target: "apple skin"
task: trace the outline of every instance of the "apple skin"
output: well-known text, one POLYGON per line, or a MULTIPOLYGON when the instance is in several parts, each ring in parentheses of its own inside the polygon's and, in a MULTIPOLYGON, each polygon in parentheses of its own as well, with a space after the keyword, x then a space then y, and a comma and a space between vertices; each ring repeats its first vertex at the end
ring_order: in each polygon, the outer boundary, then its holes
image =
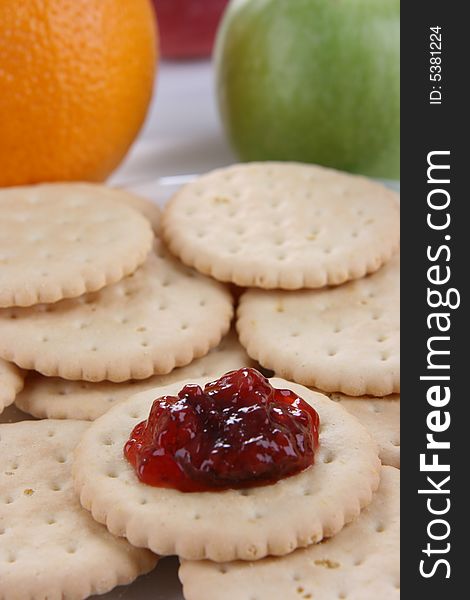
POLYGON ((242 160, 287 160, 311 162, 376 177, 399 179, 400 93, 399 0, 232 0, 222 22, 216 41, 215 62, 219 109, 230 141, 242 160))

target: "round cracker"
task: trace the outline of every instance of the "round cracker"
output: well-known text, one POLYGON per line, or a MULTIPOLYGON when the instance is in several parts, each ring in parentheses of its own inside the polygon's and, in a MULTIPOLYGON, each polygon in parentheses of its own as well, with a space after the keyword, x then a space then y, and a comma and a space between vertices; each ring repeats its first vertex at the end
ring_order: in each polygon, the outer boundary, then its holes
MULTIPOLYGON (((86 433, 77 449, 73 471, 77 490, 83 506, 92 512, 95 519, 105 524, 113 534, 126 537, 134 546, 149 548, 161 555, 176 554, 184 558, 197 560, 206 558, 219 562, 239 559, 256 560, 269 555, 282 555, 335 534, 369 503, 378 484, 380 464, 375 444, 361 424, 338 404, 320 394, 281 379, 272 379, 274 387, 289 388, 313 405, 320 415, 320 445, 315 456, 315 464, 298 474, 281 480, 272 485, 252 487, 248 489, 198 493, 183 493, 177 490, 149 486, 139 481, 134 470, 123 456, 123 448, 134 426, 148 416, 153 400, 157 397, 177 394, 184 382, 147 391, 117 406, 94 422, 86 433)), ((205 385, 206 378, 190 382, 205 385)))
POLYGON ((153 251, 143 266, 132 275, 118 283, 95 293, 49 305, 40 305, 28 308, 4 309, 0 311, 0 355, 21 367, 37 371, 45 375, 74 380, 98 381, 107 380, 118 382, 133 379, 143 379, 155 374, 165 374, 206 354, 210 348, 216 346, 229 328, 233 310, 233 300, 226 287, 187 268, 167 254, 160 241, 156 240, 153 251))
POLYGON ((163 236, 171 251, 187 264, 222 281, 229 281, 244 287, 295 289, 320 287, 339 284, 377 270, 396 251, 399 241, 399 215, 394 192, 367 179, 312 165, 267 162, 238 165, 212 172, 187 185, 172 198, 165 208, 162 221, 163 236))
POLYGON ((24 382, 24 374, 13 364, 0 359, 0 415, 5 408, 13 403, 18 392, 23 388, 24 382))
POLYGON ((400 395, 394 394, 381 398, 367 396, 359 397, 353 397, 338 393, 328 394, 332 400, 340 402, 344 408, 359 420, 378 444, 379 454, 382 464, 400 468, 400 395))
POLYGON ((35 186, 8 188, 0 191, 0 307, 29 306, 40 303, 52 303, 65 298, 78 297, 86 292, 95 291, 120 280, 143 263, 152 247, 153 234, 147 220, 135 210, 115 201, 115 197, 121 198, 126 192, 112 190, 103 186, 82 184, 44 184, 35 186))
POLYGON ((156 557, 147 551, 130 546, 125 540, 114 537, 82 508, 73 490, 71 474, 72 451, 89 424, 79 421, 29 421, 0 426, 0 454, 2 458, 0 473, 0 595, 3 600, 15 600, 19 598, 80 599, 96 593, 101 594, 119 585, 131 582, 140 574, 150 571, 156 565, 156 557))
POLYGON ((178 381, 209 376, 215 378, 230 370, 254 366, 254 362, 248 356, 240 344, 235 334, 231 333, 223 339, 221 343, 204 357, 195 360, 185 367, 177 368, 167 375, 157 375, 144 380, 133 380, 121 383, 103 382, 96 383, 68 381, 60 378, 46 377, 36 373, 31 373, 27 376, 25 388, 16 398, 16 405, 25 412, 39 418, 95 420, 114 406, 135 394, 178 381))
POLYGON ((114 188, 113 193, 116 200, 121 202, 139 212, 150 222, 154 233, 158 234, 160 227, 161 215, 161 211, 157 204, 149 200, 123 190, 114 188))
POLYGON ((399 348, 399 258, 397 254, 390 262, 377 272, 365 278, 334 288, 293 292, 249 290, 240 299, 237 327, 241 341, 249 355, 265 367, 271 369, 279 376, 329 392, 342 392, 352 396, 366 395, 382 396, 400 392, 399 348))
POLYGON ((179 571, 186 600, 322 600, 400 600, 399 567, 399 471, 392 467, 382 467, 380 487, 369 506, 363 510, 356 520, 348 525, 333 538, 281 558, 269 558, 255 563, 237 562, 219 565, 206 561, 183 561, 179 571))

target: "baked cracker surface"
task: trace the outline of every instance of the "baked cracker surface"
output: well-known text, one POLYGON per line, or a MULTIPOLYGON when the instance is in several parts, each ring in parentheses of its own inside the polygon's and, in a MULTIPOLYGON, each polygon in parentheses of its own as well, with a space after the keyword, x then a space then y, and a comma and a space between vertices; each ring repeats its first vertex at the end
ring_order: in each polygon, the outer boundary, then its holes
POLYGON ((0 310, 0 355, 23 368, 34 370, 48 376, 57 376, 72 380, 100 381, 107 380, 116 382, 147 378, 155 374, 167 374, 176 367, 188 364, 195 358, 203 356, 218 343, 229 328, 233 312, 232 298, 225 286, 185 267, 169 255, 159 241, 155 239, 154 248, 144 265, 133 274, 119 282, 98 292, 48 305, 0 310))
POLYGON ((186 600, 400 600, 399 561, 399 471, 391 466, 382 467, 380 486, 369 506, 365 508, 357 518, 334 537, 281 558, 268 558, 255 563, 239 562, 217 564, 206 561, 183 561, 179 573, 186 600))
POLYGON ((24 380, 24 374, 13 364, 0 359, 0 414, 8 406, 13 403, 18 392, 23 388, 24 380))
POLYGON ((354 396, 368 395, 383 396, 400 392, 399 343, 400 263, 399 255, 395 255, 387 264, 374 274, 338 287, 319 290, 303 290, 294 292, 249 290, 242 295, 238 310, 237 328, 241 342, 251 357, 281 377, 328 392, 341 392, 354 396))
POLYGON ((105 527, 99 524, 81 507, 72 485, 71 473, 72 451, 89 424, 81 421, 64 421, 43 420, 0 425, 0 596, 1 600, 63 600, 79 600, 94 594, 101 594, 119 585, 129 583, 141 574, 149 571, 156 565, 157 557, 148 551, 134 548, 126 540, 113 537, 105 527))
POLYGON ((397 250, 399 242, 399 211, 395 193, 381 185, 365 178, 317 166, 294 163, 265 162, 241 164, 211 172, 186 185, 166 205, 162 219, 162 234, 171 251, 185 263, 217 279, 246 287, 293 289, 320 287, 339 284, 377 270, 397 250))
MULTIPOLYGON (((218 562, 240 559, 257 560, 269 555, 283 555, 336 534, 369 503, 378 484, 380 465, 376 445, 361 424, 337 403, 320 394, 275 377, 271 383, 276 387, 291 389, 314 406, 321 418, 320 444, 315 456, 315 464, 299 474, 283 479, 272 485, 217 492, 183 493, 173 489, 153 487, 139 481, 133 469, 123 455, 123 448, 134 426, 147 417, 154 399, 161 396, 177 394, 185 382, 154 389, 137 395, 112 409, 90 425, 76 451, 73 471, 76 488, 83 506, 90 511, 96 520, 105 524, 113 534, 126 537, 134 546, 149 548, 160 555, 176 554, 184 558, 198 560, 206 558, 218 562)), ((205 385, 206 378, 189 382, 205 385)))
POLYGON ((65 298, 75 298, 87 292, 95 291, 120 280, 133 272, 143 263, 151 249, 153 235, 149 222, 137 211, 115 200, 129 195, 123 191, 115 191, 104 186, 85 184, 43 184, 32 186, 6 188, 0 191, 0 307, 29 306, 40 303, 53 303, 65 298))
POLYGON ((237 335, 233 332, 223 338, 220 344, 205 356, 195 360, 185 367, 177 368, 167 375, 156 375, 144 380, 132 380, 122 383, 71 381, 54 377, 46 377, 34 372, 28 374, 24 390, 15 398, 16 405, 25 412, 39 418, 95 420, 118 403, 127 400, 130 396, 152 388, 170 384, 177 381, 209 376, 215 379, 230 370, 254 366, 254 362, 248 356, 238 341, 237 335))
POLYGON ((362 423, 377 443, 379 448, 379 454, 382 464, 400 468, 400 395, 394 394, 382 398, 370 397, 353 397, 338 393, 328 394, 331 399, 337 401, 362 423))

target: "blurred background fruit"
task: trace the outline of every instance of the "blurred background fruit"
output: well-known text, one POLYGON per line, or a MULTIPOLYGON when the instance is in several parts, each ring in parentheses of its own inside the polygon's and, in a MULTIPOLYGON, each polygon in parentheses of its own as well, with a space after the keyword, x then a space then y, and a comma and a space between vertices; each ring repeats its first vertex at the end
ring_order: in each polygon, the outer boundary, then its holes
POLYGON ((0 186, 59 180, 103 180, 120 163, 143 123, 151 96, 157 58, 157 44, 154 12, 150 0, 29 0, 23 3, 16 0, 0 0, 0 186))
POLYGON ((243 160, 275 159, 314 162, 372 176, 394 179, 399 177, 399 0, 232 0, 222 22, 216 45, 217 88, 219 105, 225 127, 232 144, 243 160))
POLYGON ((153 0, 157 12, 158 18, 162 57, 176 59, 205 57, 211 54, 217 27, 228 0, 153 0))

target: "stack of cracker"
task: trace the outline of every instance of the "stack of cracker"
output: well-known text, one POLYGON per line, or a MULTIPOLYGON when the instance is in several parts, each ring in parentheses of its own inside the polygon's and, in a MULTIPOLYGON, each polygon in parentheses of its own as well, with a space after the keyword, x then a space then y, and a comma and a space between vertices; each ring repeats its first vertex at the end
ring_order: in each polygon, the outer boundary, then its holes
POLYGON ((161 219, 158 207, 124 192, 86 184, 41 185, 0 191, 0 411, 15 400, 19 409, 42 420, 0 425, 0 599, 83 598, 129 582, 155 565, 158 555, 178 554, 182 561, 180 572, 186 600, 398 599, 399 334, 399 220, 396 194, 368 180, 317 167, 295 164, 265 163, 234 166, 205 175, 182 189, 169 202, 161 219), (133 425, 147 416, 153 398, 177 392, 184 383, 205 383, 234 368, 259 365, 277 375, 272 384, 292 389, 315 407, 321 418, 320 446, 313 467, 273 485, 213 493, 185 493, 141 484, 121 451, 133 425), (234 300, 232 282, 240 295, 235 335, 229 332, 234 300))

